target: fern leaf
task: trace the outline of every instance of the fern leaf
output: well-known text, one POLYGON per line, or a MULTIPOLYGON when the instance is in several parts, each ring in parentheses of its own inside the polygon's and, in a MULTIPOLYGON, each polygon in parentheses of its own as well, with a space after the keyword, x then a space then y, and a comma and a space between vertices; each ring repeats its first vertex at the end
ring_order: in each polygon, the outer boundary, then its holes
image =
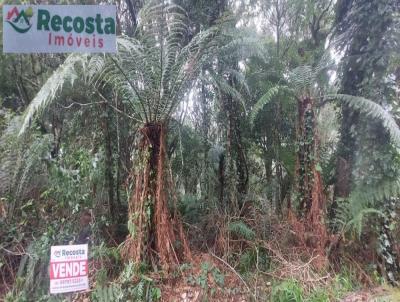
POLYGON ((283 90, 287 90, 288 92, 289 88, 286 86, 280 86, 278 85, 271 88, 257 101, 252 110, 250 117, 250 121, 251 125, 253 125, 256 118, 259 113, 267 104, 271 102, 274 97, 281 91, 283 90))
POLYGON ((363 228, 363 223, 367 215, 371 215, 373 214, 381 216, 384 216, 383 212, 378 210, 374 208, 367 208, 362 210, 346 223, 345 228, 346 231, 354 231, 357 235, 359 237, 361 236, 363 228))
POLYGON ((359 111, 368 116, 377 120, 380 120, 389 133, 394 144, 398 147, 400 147, 400 130, 396 122, 390 112, 386 110, 378 104, 368 99, 361 97, 342 94, 337 94, 335 95, 329 95, 325 97, 328 99, 337 99, 345 103, 352 108, 359 111))
POLYGON ((20 131, 20 135, 26 131, 36 113, 47 107, 51 102, 55 101, 57 93, 59 93, 63 87, 67 84, 73 85, 75 81, 79 76, 76 69, 77 65, 85 66, 87 63, 87 54, 71 54, 66 60, 53 74, 46 82, 32 101, 29 106, 25 114, 25 118, 20 131))
POLYGON ((233 98, 234 99, 241 103, 242 107, 246 110, 246 103, 245 99, 241 93, 234 87, 227 82, 223 77, 213 72, 211 74, 211 79, 212 83, 216 86, 222 91, 233 98))

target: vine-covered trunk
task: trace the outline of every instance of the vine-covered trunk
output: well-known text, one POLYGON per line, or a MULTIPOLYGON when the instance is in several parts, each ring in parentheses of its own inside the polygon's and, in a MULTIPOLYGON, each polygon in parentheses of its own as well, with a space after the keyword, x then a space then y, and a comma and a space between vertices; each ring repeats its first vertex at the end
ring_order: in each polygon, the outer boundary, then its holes
POLYGON ((135 185, 129 203, 129 219, 128 223, 129 233, 124 252, 126 257, 133 260, 138 264, 143 261, 155 265, 160 265, 166 269, 178 264, 183 260, 190 257, 190 253, 180 220, 176 212, 170 213, 168 202, 168 197, 172 187, 172 181, 166 172, 166 136, 164 124, 159 123, 148 123, 140 130, 141 136, 139 147, 138 162, 135 168, 135 185))
POLYGON ((300 216, 305 217, 311 210, 313 202, 319 202, 319 200, 313 200, 313 193, 315 185, 319 177, 319 173, 316 169, 316 143, 315 122, 315 118, 313 108, 313 101, 309 98, 304 98, 298 101, 298 114, 297 137, 298 150, 297 153, 297 175, 299 199, 299 212, 300 216))
POLYGON ((384 201, 383 205, 385 216, 381 218, 381 227, 379 233, 379 248, 378 248, 380 256, 383 262, 386 275, 386 277, 393 286, 397 286, 400 280, 400 267, 398 255, 397 256, 395 245, 396 244, 392 234, 393 233, 391 227, 395 222, 396 216, 395 205, 398 200, 394 198, 389 199, 384 201))
POLYGON ((319 156, 317 132, 316 131, 316 123, 313 100, 310 98, 306 97, 298 100, 298 113, 297 136, 298 149, 297 154, 297 185, 299 200, 299 208, 298 210, 300 218, 303 223, 301 228, 304 233, 304 240, 307 246, 315 250, 320 255, 325 257, 325 247, 327 240, 327 233, 326 228, 323 222, 324 201, 322 180, 318 165, 319 156))

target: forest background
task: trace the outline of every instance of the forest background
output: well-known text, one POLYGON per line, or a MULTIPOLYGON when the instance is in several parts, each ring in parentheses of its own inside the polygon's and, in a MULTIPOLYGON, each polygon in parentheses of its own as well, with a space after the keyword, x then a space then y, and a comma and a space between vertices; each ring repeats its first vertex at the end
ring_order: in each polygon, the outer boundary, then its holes
MULTIPOLYGON (((116 0, 117 10, 118 54, 60 54, 0 55, 0 299, 7 301, 240 301, 381 301, 400 301, 399 231, 400 156, 400 3, 395 0, 116 0), (90 291, 66 297, 48 295, 48 268, 50 245, 90 243, 90 291)), ((29 4, 111 4, 107 1, 30 1, 29 4)), ((4 4, 29 3, 25 1, 3 1, 4 4)))

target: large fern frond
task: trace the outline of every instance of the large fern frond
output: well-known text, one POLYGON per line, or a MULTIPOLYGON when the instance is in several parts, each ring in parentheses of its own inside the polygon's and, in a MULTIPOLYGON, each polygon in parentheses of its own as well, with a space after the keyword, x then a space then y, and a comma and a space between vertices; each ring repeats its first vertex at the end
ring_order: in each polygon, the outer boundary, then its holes
POLYGON ((376 215, 379 216, 384 216, 383 212, 375 208, 363 208, 357 211, 353 211, 350 204, 344 204, 337 210, 337 214, 336 223, 340 223, 339 224, 344 233, 349 233, 358 237, 361 236, 368 216, 376 215))
POLYGON ((267 104, 271 102, 273 98, 279 94, 279 92, 284 91, 292 91, 286 86, 282 86, 278 85, 269 89, 256 103, 251 111, 250 120, 251 125, 253 125, 256 118, 258 114, 267 104))
POLYGON ((384 216, 384 214, 381 210, 382 200, 388 200, 395 196, 400 196, 400 180, 391 180, 382 182, 377 186, 359 186, 355 188, 347 199, 343 200, 338 200, 338 208, 336 212, 335 224, 339 225, 347 232, 354 233, 360 236, 363 228, 365 219, 367 215, 375 215, 384 216))
POLYGON ((22 120, 21 116, 15 116, 10 122, 0 139, 0 195, 9 193, 18 200, 23 198, 25 193, 32 189, 33 183, 38 186, 39 176, 44 171, 43 163, 43 159, 47 157, 50 149, 50 135, 29 137, 29 142, 26 138, 18 136, 18 132, 21 126, 22 120))
POLYGON ((57 94, 61 91, 63 87, 67 84, 73 85, 75 81, 79 78, 79 67, 76 65, 80 65, 80 67, 87 65, 87 60, 88 56, 85 54, 71 54, 66 60, 50 77, 42 87, 30 104, 25 114, 24 121, 21 128, 20 133, 21 134, 26 131, 36 113, 39 112, 51 104, 56 98, 57 94))
POLYGON ((210 76, 210 80, 214 87, 217 87, 226 94, 233 98, 235 100, 242 104, 242 106, 246 112, 246 101, 244 97, 236 88, 229 84, 227 80, 224 77, 217 74, 211 71, 210 76))
POLYGON ((400 130, 396 122, 393 117, 388 110, 386 110, 379 104, 365 98, 361 97, 342 94, 337 94, 335 95, 329 95, 325 96, 325 99, 335 99, 340 101, 346 104, 350 107, 357 111, 361 112, 367 116, 377 120, 380 120, 385 128, 389 133, 393 142, 400 148, 400 130))
MULTIPOLYGON (((289 75, 289 82, 290 84, 297 93, 299 95, 303 94, 308 92, 306 91, 310 91, 312 86, 315 82, 316 76, 314 71, 312 67, 307 65, 302 65, 292 70, 289 75)), ((307 93, 310 94, 309 92, 307 93)))

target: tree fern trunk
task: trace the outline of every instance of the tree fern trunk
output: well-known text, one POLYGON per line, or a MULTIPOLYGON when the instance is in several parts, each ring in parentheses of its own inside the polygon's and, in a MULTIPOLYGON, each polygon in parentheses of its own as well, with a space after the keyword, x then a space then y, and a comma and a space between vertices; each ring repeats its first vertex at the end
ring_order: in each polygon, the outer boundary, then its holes
POLYGON ((128 226, 130 234, 127 239, 123 253, 125 257, 129 258, 139 264, 143 261, 155 265, 160 265, 166 269, 178 264, 183 260, 191 256, 183 230, 182 225, 177 213, 170 213, 168 205, 168 197, 173 189, 167 187, 173 183, 167 183, 168 175, 165 170, 166 162, 166 137, 164 124, 156 123, 150 123, 145 125, 140 131, 142 136, 139 145, 138 163, 136 163, 135 180, 135 187, 129 203, 129 219, 128 226))
POLYGON ((299 196, 299 214, 303 217, 307 216, 312 206, 313 201, 312 194, 314 182, 315 158, 315 126, 315 118, 313 108, 313 100, 309 98, 304 98, 298 101, 298 109, 297 142, 298 146, 297 157, 297 175, 298 185, 297 185, 299 196))
POLYGON ((316 123, 314 109, 314 103, 311 98, 307 97, 298 100, 298 111, 297 134, 298 147, 297 156, 297 184, 299 199, 299 216, 301 221, 303 236, 304 243, 321 257, 313 264, 318 268, 324 268, 327 262, 326 258, 325 247, 328 239, 326 227, 323 221, 324 215, 324 201, 322 180, 318 166, 319 155, 318 140, 316 130, 316 123))

